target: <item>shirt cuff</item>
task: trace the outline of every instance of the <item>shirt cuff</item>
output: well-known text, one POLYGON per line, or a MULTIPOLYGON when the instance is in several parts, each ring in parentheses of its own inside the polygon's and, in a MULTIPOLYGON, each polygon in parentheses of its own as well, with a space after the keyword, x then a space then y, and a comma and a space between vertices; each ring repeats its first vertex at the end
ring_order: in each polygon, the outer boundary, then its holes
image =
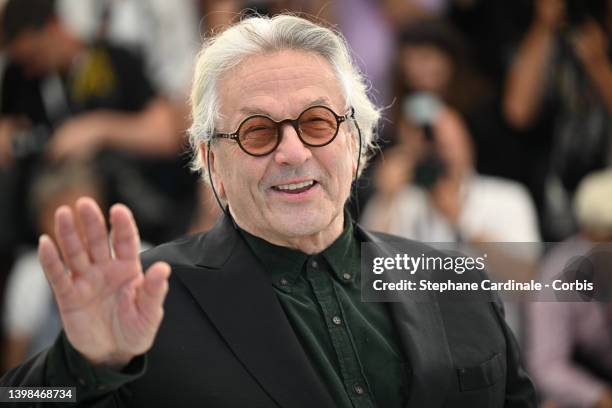
POLYGON ((77 395, 79 401, 97 397, 115 391, 124 385, 141 377, 146 372, 147 360, 145 354, 136 357, 125 367, 120 371, 105 367, 95 367, 78 351, 74 349, 62 331, 54 345, 49 351, 47 363, 47 374, 51 384, 58 386, 70 386, 77 387, 77 395))

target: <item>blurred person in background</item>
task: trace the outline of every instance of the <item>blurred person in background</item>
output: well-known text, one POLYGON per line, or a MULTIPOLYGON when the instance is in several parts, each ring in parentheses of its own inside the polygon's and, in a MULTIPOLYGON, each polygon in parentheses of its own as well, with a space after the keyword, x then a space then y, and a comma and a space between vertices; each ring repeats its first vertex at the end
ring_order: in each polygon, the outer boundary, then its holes
POLYGON ((517 51, 506 78, 503 106, 507 122, 523 132, 529 143, 530 149, 523 159, 523 164, 531 174, 530 187, 540 213, 544 238, 548 240, 560 240, 575 232, 576 227, 571 210, 571 199, 577 185, 585 174, 611 163, 612 133, 612 65, 610 57, 610 38, 612 31, 612 2, 608 0, 534 0, 532 21, 517 51))
MULTIPOLYGON (((200 41, 200 30, 199 21, 200 13, 198 0, 177 0, 170 2, 163 0, 58 0, 58 14, 69 29, 85 42, 92 43, 101 39, 122 46, 142 55, 146 72, 156 90, 170 100, 178 108, 186 109, 185 105, 193 69, 193 63, 200 41)), ((226 5, 226 9, 238 12, 239 1, 211 2, 226 5)), ((185 110, 184 120, 188 116, 185 110)))
POLYGON ((379 162, 374 177, 377 192, 364 211, 362 222, 369 228, 427 242, 536 242, 540 241, 535 210, 527 192, 520 184, 509 180, 481 175, 475 171, 475 160, 473 144, 467 127, 458 112, 447 106, 431 95, 420 95, 404 103, 405 118, 398 124, 400 140, 397 146, 388 151, 379 162))
POLYGON ((157 92, 147 77, 142 59, 125 49, 103 41, 88 44, 73 33, 58 16, 56 2, 51 0, 9 0, 4 8, 2 24, 3 40, 11 63, 4 72, 2 94, 2 120, 11 129, 0 136, 12 149, 3 152, 3 166, 15 166, 22 181, 15 197, 23 201, 25 187, 41 161, 92 160, 103 162, 101 169, 109 186, 109 200, 129 202, 143 226, 143 236, 154 242, 181 234, 186 230, 195 201, 195 178, 185 168, 186 160, 176 158, 183 148, 185 121, 166 97, 157 92), (165 216, 169 213, 176 214, 171 221, 165 216))
MULTIPOLYGON (((592 301, 567 301, 563 302, 532 302, 529 306, 527 360, 529 369, 543 397, 558 407, 589 408, 612 408, 612 303, 592 301)), ((549 253, 541 266, 541 280, 550 280, 558 275, 572 258, 587 253, 598 244, 606 244, 607 249, 612 241, 612 168, 585 176, 577 190, 574 207, 580 229, 579 233, 560 244, 549 253)), ((608 264, 605 273, 611 273, 608 264)))
POLYGON ((396 47, 397 32, 405 25, 423 18, 429 18, 439 15, 443 1, 387 0, 380 1, 364 0, 339 0, 331 3, 327 8, 332 10, 339 27, 357 57, 357 63, 363 71, 367 74, 368 80, 372 85, 368 92, 380 105, 388 105, 393 103, 394 93, 390 79, 392 75, 392 65, 388 62, 393 60, 396 47))
MULTIPOLYGON (((26 246, 19 248, 19 254, 8 278, 2 318, 4 331, 6 336, 3 352, 4 362, 3 371, 13 367, 52 344, 61 329, 61 324, 52 293, 39 262, 36 248, 26 246)), ((84 195, 91 197, 104 208, 106 208, 102 186, 92 169, 83 164, 73 162, 46 168, 34 181, 29 196, 29 208, 36 222, 37 232, 54 236, 54 212, 62 205, 73 207, 77 199, 84 195)))
POLYGON ((485 91, 485 85, 470 64, 467 46, 460 33, 442 19, 427 19, 408 24, 399 30, 394 83, 395 96, 400 107, 403 99, 408 95, 418 92, 427 92, 437 96, 465 116, 476 110, 482 103, 485 91))
POLYGON ((396 103, 393 115, 397 122, 402 116, 401 108, 404 100, 415 93, 426 92, 436 96, 461 114, 473 139, 476 156, 476 168, 482 173, 519 180, 523 178, 520 167, 516 165, 521 153, 516 139, 512 137, 504 125, 499 100, 496 96, 496 90, 476 68, 473 63, 474 54, 460 32, 443 20, 428 19, 412 23, 404 27, 398 35, 398 47, 395 65, 394 82, 395 99, 396 103))
POLYGON ((504 81, 506 71, 517 44, 519 43, 526 28, 529 25, 533 0, 517 0, 513 1, 501 0, 455 0, 450 2, 445 18, 460 31, 469 44, 472 61, 494 86, 496 92, 500 92, 504 81))

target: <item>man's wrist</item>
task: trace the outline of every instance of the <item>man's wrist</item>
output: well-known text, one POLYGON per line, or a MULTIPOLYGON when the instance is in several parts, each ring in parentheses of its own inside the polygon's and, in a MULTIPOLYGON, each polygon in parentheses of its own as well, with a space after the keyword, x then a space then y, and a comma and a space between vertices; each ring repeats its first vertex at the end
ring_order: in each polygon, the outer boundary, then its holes
POLYGON ((146 355, 134 356, 124 365, 118 369, 119 360, 114 361, 108 360, 104 363, 100 362, 96 363, 89 360, 81 353, 73 347, 63 332, 58 340, 62 350, 61 356, 64 360, 69 373, 72 378, 76 380, 78 386, 93 390, 94 392, 102 390, 109 391, 117 388, 142 376, 146 370, 146 355), (115 363, 115 367, 111 366, 115 363))
POLYGON ((97 368, 108 369, 116 371, 122 371, 136 356, 119 353, 95 359, 88 359, 84 356, 93 366, 97 368))

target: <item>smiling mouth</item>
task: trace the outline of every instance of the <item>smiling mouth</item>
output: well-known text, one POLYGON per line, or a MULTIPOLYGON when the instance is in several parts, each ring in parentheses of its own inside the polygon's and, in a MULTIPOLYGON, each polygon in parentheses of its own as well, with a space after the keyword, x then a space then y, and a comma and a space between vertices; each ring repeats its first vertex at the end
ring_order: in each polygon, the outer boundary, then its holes
POLYGON ((315 186, 317 182, 313 180, 309 180, 303 182, 297 183, 285 184, 271 187, 274 190, 280 192, 291 194, 298 194, 306 191, 310 189, 315 186))

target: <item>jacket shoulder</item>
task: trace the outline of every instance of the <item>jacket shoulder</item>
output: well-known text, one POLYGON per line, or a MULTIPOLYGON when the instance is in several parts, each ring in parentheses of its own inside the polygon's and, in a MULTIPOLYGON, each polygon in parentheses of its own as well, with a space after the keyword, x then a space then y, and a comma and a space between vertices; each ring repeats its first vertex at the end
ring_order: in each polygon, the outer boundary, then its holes
POLYGON ((423 251, 427 252, 436 251, 435 248, 422 242, 391 234, 364 229, 360 225, 358 231, 362 234, 362 243, 374 243, 390 249, 409 251, 423 251))
POLYGON ((172 266, 193 266, 195 257, 203 250, 208 233, 204 232, 188 236, 182 237, 177 239, 157 246, 142 252, 140 256, 143 267, 145 269, 152 264, 158 261, 163 261, 168 263, 172 266))

